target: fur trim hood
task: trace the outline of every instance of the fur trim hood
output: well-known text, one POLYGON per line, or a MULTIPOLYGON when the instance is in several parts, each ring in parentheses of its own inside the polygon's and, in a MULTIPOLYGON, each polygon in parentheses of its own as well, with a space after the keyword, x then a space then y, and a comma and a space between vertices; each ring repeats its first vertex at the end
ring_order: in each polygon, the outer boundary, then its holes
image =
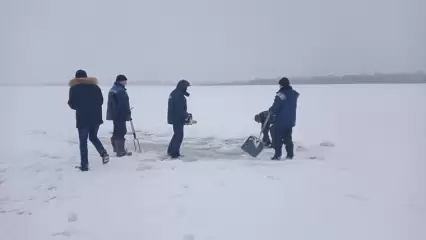
POLYGON ((98 83, 98 82, 97 78, 93 77, 88 77, 86 78, 74 78, 69 81, 69 85, 70 87, 74 86, 78 84, 90 84, 97 85, 98 83))

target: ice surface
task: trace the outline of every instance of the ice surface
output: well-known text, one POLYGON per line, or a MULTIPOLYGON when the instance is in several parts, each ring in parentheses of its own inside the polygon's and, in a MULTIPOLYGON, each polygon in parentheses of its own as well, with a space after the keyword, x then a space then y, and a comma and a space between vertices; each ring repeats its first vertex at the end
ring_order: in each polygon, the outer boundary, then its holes
MULTIPOLYGON (((303 240, 308 239, 343 240, 418 240, 426 238, 426 85, 336 85, 312 86, 304 85, 295 87, 301 93, 294 137, 296 145, 296 160, 276 162, 268 160, 273 152, 268 148, 256 159, 247 156, 239 148, 247 136, 258 133, 261 127, 252 120, 255 114, 270 107, 276 90, 274 86, 221 87, 189 87, 188 107, 199 124, 186 127, 182 153, 186 156, 183 160, 159 161, 165 153, 172 130, 166 123, 167 97, 172 88, 168 87, 129 86, 128 90, 134 110, 133 118, 144 153, 124 158, 111 158, 109 165, 103 165, 93 146, 89 144, 89 159, 92 171, 83 173, 74 168, 79 162, 78 143, 73 111, 67 107, 68 87, 2 87, 1 101, 0 204, 0 240, 92 239, 113 240, 119 239, 180 240, 303 240)), ((112 155, 109 139, 113 124, 106 121, 101 128, 99 136, 112 155)), ((133 151, 132 136, 128 135, 127 147, 133 151)), ((108 88, 103 89, 106 100, 108 88)))

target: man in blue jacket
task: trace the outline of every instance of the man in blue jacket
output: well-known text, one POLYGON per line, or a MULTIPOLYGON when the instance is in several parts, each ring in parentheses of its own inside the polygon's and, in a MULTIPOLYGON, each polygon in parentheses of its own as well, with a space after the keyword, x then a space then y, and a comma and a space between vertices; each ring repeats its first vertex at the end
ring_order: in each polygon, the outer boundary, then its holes
POLYGON ((170 93, 168 101, 168 109, 167 120, 168 124, 173 125, 173 129, 174 133, 169 144, 167 152, 169 156, 173 159, 181 157, 180 148, 183 140, 184 134, 184 126, 188 120, 189 113, 187 111, 187 104, 186 97, 190 95, 187 91, 187 89, 191 84, 186 80, 180 80, 177 85, 175 89, 170 93))
POLYGON ((113 134, 110 140, 113 147, 113 151, 117 153, 115 154, 119 157, 132 155, 132 153, 127 151, 125 147, 125 136, 127 132, 126 122, 131 120, 131 113, 129 99, 126 88, 125 87, 127 83, 127 78, 123 75, 118 75, 115 82, 113 86, 110 90, 108 96, 108 100, 107 113, 106 120, 113 120, 113 134))
POLYGON ((275 152, 274 156, 270 159, 275 160, 280 160, 282 153, 282 146, 284 143, 287 154, 286 159, 292 159, 294 156, 294 148, 293 144, 292 135, 293 128, 296 124, 296 118, 297 102, 299 95, 299 93, 293 89, 290 85, 288 78, 282 78, 279 82, 280 88, 275 97, 274 102, 272 106, 269 110, 274 118, 274 122, 273 120, 274 127, 272 135, 272 141, 275 152))
POLYGON ((86 72, 80 69, 75 73, 75 77, 69 83, 70 88, 69 91, 69 97, 68 104, 71 109, 75 110, 76 114, 76 128, 78 129, 79 139, 79 143, 81 162, 79 167, 81 171, 88 171, 89 169, 87 140, 90 140, 100 155, 104 164, 109 163, 109 156, 103 145, 97 136, 100 125, 103 124, 102 115, 103 96, 100 88, 97 84, 98 82, 97 78, 92 77, 88 77, 86 72))

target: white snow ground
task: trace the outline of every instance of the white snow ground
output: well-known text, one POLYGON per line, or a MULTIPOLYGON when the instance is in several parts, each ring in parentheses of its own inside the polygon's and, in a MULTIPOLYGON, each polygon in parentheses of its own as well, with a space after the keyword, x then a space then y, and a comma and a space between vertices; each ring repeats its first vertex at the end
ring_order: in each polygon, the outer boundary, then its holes
MULTIPOLYGON (((68 87, 1 87, 0 102, 1 108, 0 197, 0 240, 92 239, 111 240, 121 239, 174 240, 320 240, 426 240, 426 85, 329 85, 325 86, 294 86, 301 93, 298 114, 298 122, 294 135, 297 148, 295 160, 276 162, 268 160, 273 151, 266 149, 257 160, 245 155, 238 149, 248 135, 258 134, 259 126, 253 120, 253 115, 271 105, 276 86, 220 87, 190 87, 189 110, 200 123, 186 128, 182 153, 187 156, 185 161, 158 161, 159 156, 164 155, 172 128, 165 123, 167 98, 173 87, 128 87, 131 103, 135 107, 133 117, 144 152, 127 158, 112 158, 108 165, 103 166, 93 147, 89 144, 89 160, 93 171, 82 173, 73 168, 80 162, 73 111, 67 107, 68 87)), ((108 122, 102 125, 99 136, 110 151, 109 139, 112 124, 108 122)), ((132 138, 129 134, 128 148, 133 150, 132 138)), ((105 99, 108 87, 103 87, 105 99)))

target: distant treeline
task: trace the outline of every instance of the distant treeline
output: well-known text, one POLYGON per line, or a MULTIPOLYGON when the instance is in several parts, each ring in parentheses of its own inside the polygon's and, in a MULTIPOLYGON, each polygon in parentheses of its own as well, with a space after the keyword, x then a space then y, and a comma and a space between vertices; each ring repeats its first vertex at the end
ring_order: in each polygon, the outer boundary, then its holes
MULTIPOLYGON (((333 75, 325 76, 303 77, 289 77, 292 84, 397 84, 420 83, 426 83, 426 74, 422 72, 416 73, 409 73, 387 74, 383 73, 371 74, 358 74, 338 76, 333 75)), ((189 79, 192 85, 197 86, 226 86, 257 85, 277 85, 279 78, 273 79, 260 78, 258 79, 243 81, 236 81, 220 82, 214 81, 201 83, 193 79, 189 79)), ((68 81, 64 81, 62 82, 0 82, 0 85, 15 85, 38 86, 67 86, 68 81)), ((131 85, 160 86, 166 86, 175 85, 177 81, 154 81, 146 79, 144 80, 132 80, 128 82, 131 85)), ((111 81, 105 82, 100 81, 100 85, 109 86, 113 83, 111 81)))
MULTIPOLYGON (((412 83, 426 83, 426 73, 401 73, 397 74, 370 74, 372 75, 364 74, 336 76, 334 75, 325 76, 303 77, 289 77, 292 84, 398 84, 405 83, 403 84, 412 83)), ((199 85, 276 85, 279 79, 257 79, 245 81, 232 82, 218 83, 214 83, 196 84, 199 85)))

